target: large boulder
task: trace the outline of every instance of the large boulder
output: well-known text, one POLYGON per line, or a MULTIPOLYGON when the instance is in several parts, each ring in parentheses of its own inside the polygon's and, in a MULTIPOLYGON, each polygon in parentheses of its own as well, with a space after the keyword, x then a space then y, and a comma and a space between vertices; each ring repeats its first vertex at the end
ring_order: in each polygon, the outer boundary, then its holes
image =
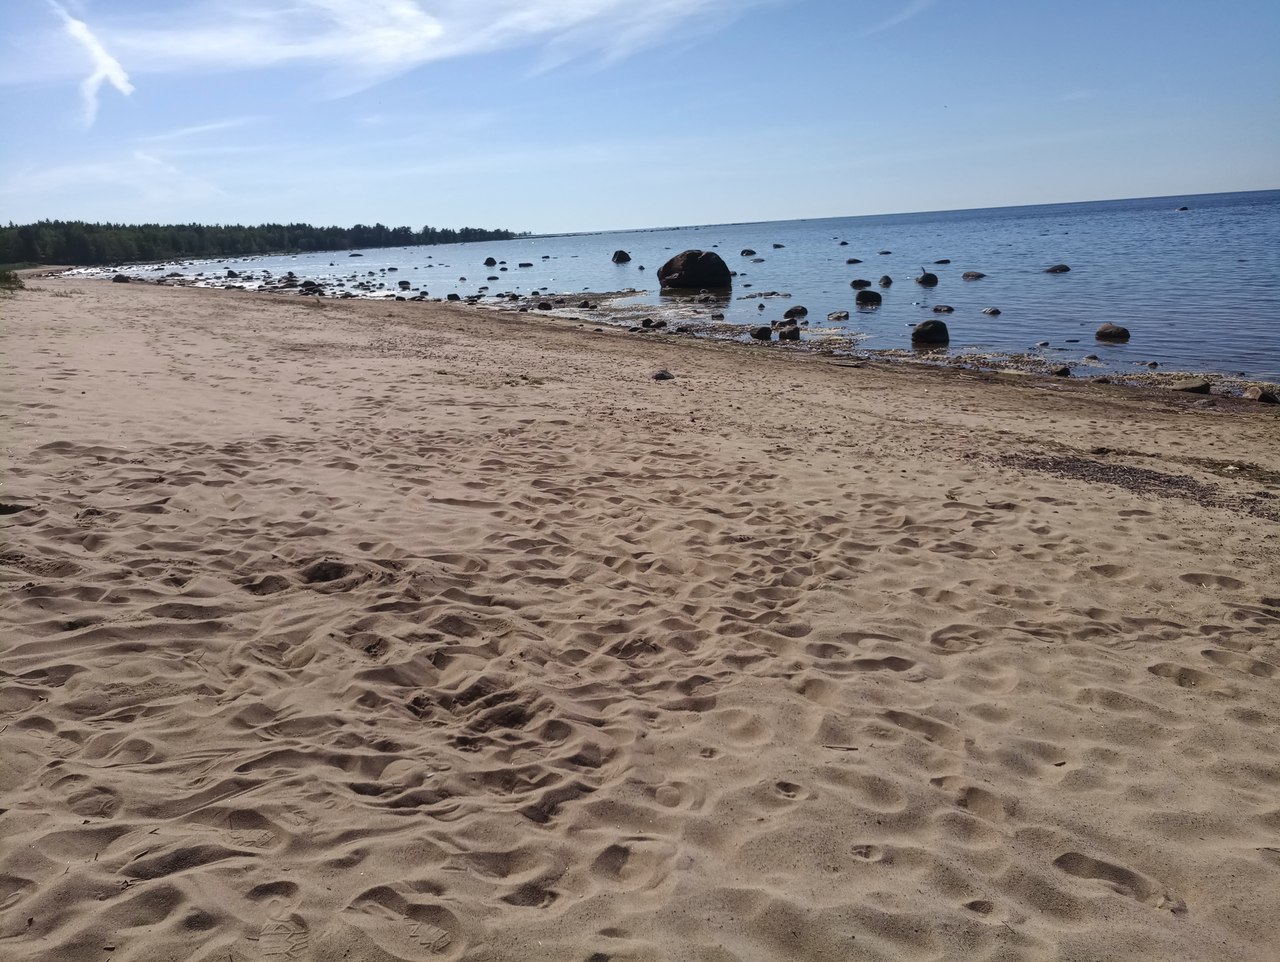
POLYGON ((719 255, 712 251, 686 250, 667 261, 657 272, 662 289, 691 290, 702 290, 728 289, 732 286, 731 275, 728 267, 719 255))
POLYGON ((881 305, 882 301, 882 296, 878 292, 867 289, 863 289, 858 291, 855 297, 855 302, 858 307, 876 307, 881 305))
POLYGON ((624 250, 616 250, 612 256, 612 262, 616 264, 623 264, 631 261, 631 256, 624 250))
POLYGON ((1130 338, 1130 333, 1127 328, 1108 322, 1103 324, 1096 330, 1095 334, 1096 340, 1119 342, 1127 342, 1130 338))
POLYGON ((949 344, 949 332, 946 324, 939 320, 928 320, 915 325, 912 331, 911 339, 914 344, 949 344))

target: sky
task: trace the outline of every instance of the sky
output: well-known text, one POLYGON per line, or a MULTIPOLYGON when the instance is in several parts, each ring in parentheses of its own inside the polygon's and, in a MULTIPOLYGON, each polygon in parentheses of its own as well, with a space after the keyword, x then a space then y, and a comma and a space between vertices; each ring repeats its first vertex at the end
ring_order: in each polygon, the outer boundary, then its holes
POLYGON ((497 228, 546 233, 934 210, 1280 188, 1280 3, 1275 0, 1078 0, 1070 4, 1011 0, 20 0, 0 1, 0 224, 44 219, 209 224, 283 222, 497 228))

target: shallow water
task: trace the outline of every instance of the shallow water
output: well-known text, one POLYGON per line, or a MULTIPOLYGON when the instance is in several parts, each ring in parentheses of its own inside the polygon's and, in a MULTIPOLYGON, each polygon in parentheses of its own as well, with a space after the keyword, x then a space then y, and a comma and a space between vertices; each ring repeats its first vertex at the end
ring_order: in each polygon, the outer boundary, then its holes
POLYGON ((135 267, 130 273, 152 278, 175 271, 221 285, 227 268, 343 283, 370 282, 373 296, 394 296, 401 279, 433 296, 513 293, 641 290, 625 302, 660 314, 686 302, 660 295, 655 270, 673 254, 688 248, 715 249, 737 273, 731 298, 698 309, 722 311, 728 324, 753 325, 779 318, 788 307, 801 304, 809 310, 806 338, 831 329, 871 351, 909 349, 910 325, 934 317, 933 305, 949 304, 950 354, 1035 354, 1051 362, 1078 365, 1078 373, 1140 373, 1155 361, 1160 370, 1215 372, 1251 379, 1280 381, 1280 190, 974 210, 533 237, 509 241, 361 251, 358 259, 341 252, 135 267), (884 298, 878 310, 856 310, 850 280, 867 278, 884 298), (1129 344, 1099 344, 1092 334, 1106 320, 1130 328, 1129 344), (912 282, 924 267, 938 275, 938 287, 929 289, 912 282), (630 252, 631 263, 615 266, 610 257, 616 248, 630 252), (827 314, 849 310, 849 320, 829 324, 827 314), (750 298, 767 290, 791 294, 788 298, 750 298), (1044 269, 1062 262, 1071 272, 1049 275, 1044 269), (986 273, 980 281, 963 281, 965 270, 986 273), (895 281, 887 290, 874 285, 886 273, 895 281), (489 256, 504 263, 496 269, 482 266, 489 256), (994 318, 981 312, 991 305, 1003 312, 994 318), (753 248, 762 262, 739 254, 753 248))

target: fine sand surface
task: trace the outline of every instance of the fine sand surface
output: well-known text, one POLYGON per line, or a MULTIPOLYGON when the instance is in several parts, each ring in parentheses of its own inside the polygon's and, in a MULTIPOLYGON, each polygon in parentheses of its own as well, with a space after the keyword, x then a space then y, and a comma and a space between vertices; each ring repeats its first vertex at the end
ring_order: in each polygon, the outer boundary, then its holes
POLYGON ((717 345, 434 305, 332 301, 40 278, 0 304, 3 438, 0 677, 0 958, 7 960, 613 960, 1268 960, 1280 957, 1280 423, 1266 406, 1032 378, 837 364, 775 346, 717 345))

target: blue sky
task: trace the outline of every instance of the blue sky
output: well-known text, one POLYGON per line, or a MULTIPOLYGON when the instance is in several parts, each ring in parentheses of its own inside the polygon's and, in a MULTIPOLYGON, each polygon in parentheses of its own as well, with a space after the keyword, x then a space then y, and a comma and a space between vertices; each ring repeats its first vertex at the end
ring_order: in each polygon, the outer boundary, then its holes
POLYGON ((4 0, 0 45, 0 223, 50 218, 150 222, 467 225, 551 232, 945 209, 1280 187, 1280 4, 1275 0, 1081 0, 1065 5, 1018 0, 93 0, 4 0))

